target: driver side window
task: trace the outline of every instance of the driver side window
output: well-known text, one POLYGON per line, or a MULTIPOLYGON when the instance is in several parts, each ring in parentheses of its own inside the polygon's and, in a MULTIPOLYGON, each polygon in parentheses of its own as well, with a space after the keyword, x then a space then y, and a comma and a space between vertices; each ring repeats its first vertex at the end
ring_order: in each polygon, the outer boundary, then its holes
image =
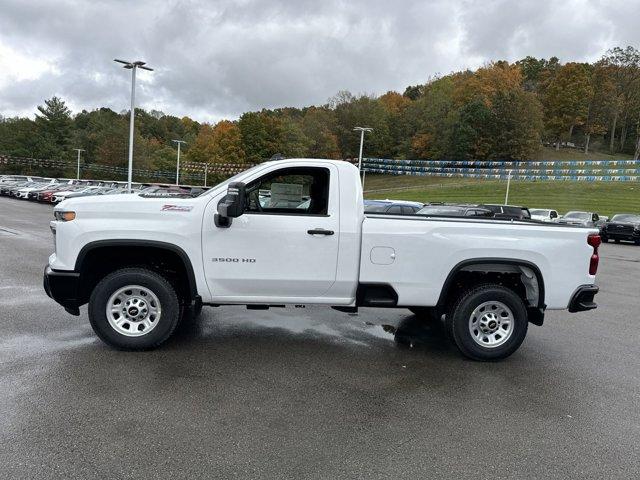
POLYGON ((247 185, 246 192, 247 197, 245 212, 257 214, 326 215, 328 211, 329 183, 329 170, 321 167, 290 167, 271 172, 247 185))

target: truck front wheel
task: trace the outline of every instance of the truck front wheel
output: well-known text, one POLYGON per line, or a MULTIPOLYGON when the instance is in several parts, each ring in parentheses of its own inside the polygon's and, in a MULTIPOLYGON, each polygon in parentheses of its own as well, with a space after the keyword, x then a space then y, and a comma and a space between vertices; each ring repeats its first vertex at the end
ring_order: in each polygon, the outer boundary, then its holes
POLYGON ((111 273, 98 283, 91 294, 88 310, 91 326, 100 339, 112 347, 125 350, 143 350, 157 347, 169 338, 177 326, 179 318, 179 302, 174 288, 164 277, 152 271, 142 268, 125 268, 111 273))
POLYGON ((484 284, 476 287, 462 294, 452 306, 446 316, 445 325, 448 333, 460 351, 466 356, 474 360, 487 361, 503 359, 509 356, 517 350, 526 336, 528 325, 527 311, 524 302, 514 291, 496 284, 484 284))

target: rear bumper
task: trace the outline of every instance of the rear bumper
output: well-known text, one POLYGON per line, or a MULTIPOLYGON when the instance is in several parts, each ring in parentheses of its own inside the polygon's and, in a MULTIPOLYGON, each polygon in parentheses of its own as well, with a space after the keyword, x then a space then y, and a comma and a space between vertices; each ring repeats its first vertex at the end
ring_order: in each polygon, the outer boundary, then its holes
POLYGON ((599 287, 595 285, 584 285, 579 287, 574 293, 568 307, 569 312, 577 312, 591 310, 597 308, 597 305, 594 301, 594 296, 599 292, 599 287))
POLYGON ((72 271, 59 271, 53 270, 47 265, 44 270, 43 281, 43 287, 48 296, 64 307, 67 312, 75 315, 79 315, 79 308, 80 304, 78 299, 79 283, 80 274, 72 271))

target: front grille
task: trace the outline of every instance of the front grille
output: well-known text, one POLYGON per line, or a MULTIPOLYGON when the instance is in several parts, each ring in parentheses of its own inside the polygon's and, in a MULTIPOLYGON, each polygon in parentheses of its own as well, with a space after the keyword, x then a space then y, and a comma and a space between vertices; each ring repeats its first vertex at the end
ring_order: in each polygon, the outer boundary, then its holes
POLYGON ((607 231, 612 233, 629 234, 633 233, 634 227, 633 225, 632 225, 611 224, 607 227, 607 231))

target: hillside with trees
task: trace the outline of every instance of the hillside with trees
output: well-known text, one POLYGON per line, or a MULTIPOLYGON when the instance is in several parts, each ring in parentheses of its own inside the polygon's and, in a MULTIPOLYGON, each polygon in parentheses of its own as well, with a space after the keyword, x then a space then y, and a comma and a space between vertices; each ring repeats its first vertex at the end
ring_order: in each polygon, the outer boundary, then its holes
MULTIPOLYGON (((339 92, 324 105, 299 108, 287 107, 243 113, 237 120, 223 120, 213 125, 136 108, 135 163, 137 168, 170 171, 174 168, 176 153, 172 139, 186 140, 185 161, 205 163, 253 163, 280 154, 286 157, 351 158, 357 156, 359 136, 352 130, 355 125, 373 127, 373 133, 367 135, 365 155, 375 157, 423 159, 527 160, 540 158, 542 145, 572 146, 577 159, 595 150, 613 154, 628 154, 637 158, 640 153, 640 52, 632 47, 611 49, 596 63, 560 62, 559 58, 541 59, 527 57, 514 63, 496 61, 474 71, 466 70, 432 78, 424 84, 409 86, 402 93, 391 91, 379 96, 339 92)), ((116 112, 107 108, 72 113, 61 98, 53 97, 37 107, 34 118, 0 118, 0 154, 23 157, 74 160, 74 148, 85 149, 84 162, 120 166, 126 164, 128 141, 128 111, 116 112)))

